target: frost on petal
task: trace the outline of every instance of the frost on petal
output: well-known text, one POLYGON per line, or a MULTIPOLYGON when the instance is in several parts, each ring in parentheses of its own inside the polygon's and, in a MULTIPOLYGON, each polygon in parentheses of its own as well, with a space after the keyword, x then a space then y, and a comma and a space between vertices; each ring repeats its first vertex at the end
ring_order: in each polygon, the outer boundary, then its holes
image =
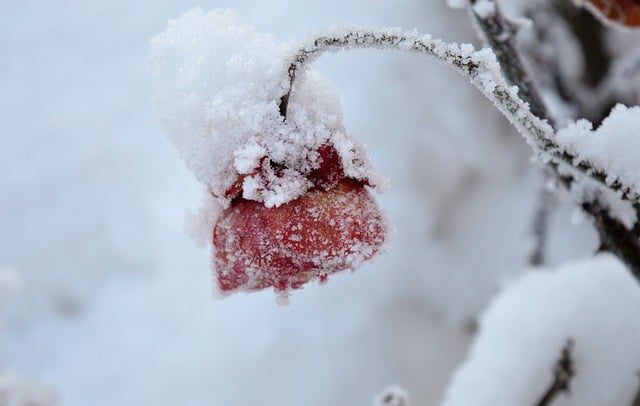
POLYGON ((633 193, 640 194, 640 107, 627 107, 618 103, 612 110, 610 114, 597 129, 593 131, 593 124, 586 120, 579 120, 558 131, 557 136, 557 141, 560 147, 576 156, 579 163, 585 161, 592 163, 595 167, 609 174, 605 182, 612 184, 617 181, 630 187, 633 193))
POLYGON ((640 287, 622 263, 611 254, 601 254, 593 258, 565 265, 556 270, 533 270, 504 289, 495 299, 481 318, 479 332, 466 361, 455 374, 446 393, 444 406, 507 406, 536 404, 552 382, 553 369, 568 339, 574 340, 573 352, 576 373, 571 383, 570 396, 562 396, 563 405, 606 405, 629 404, 638 390, 638 373, 640 366, 640 314, 632 310, 640 308, 640 287))
POLYGON ((220 291, 227 293, 239 290, 259 290, 272 287, 279 292, 299 288, 307 282, 314 279, 324 280, 330 274, 338 271, 357 268, 384 248, 388 232, 387 222, 371 195, 361 183, 345 179, 329 191, 314 189, 296 200, 269 209, 263 203, 242 199, 237 200, 222 214, 213 231, 215 277, 220 291))

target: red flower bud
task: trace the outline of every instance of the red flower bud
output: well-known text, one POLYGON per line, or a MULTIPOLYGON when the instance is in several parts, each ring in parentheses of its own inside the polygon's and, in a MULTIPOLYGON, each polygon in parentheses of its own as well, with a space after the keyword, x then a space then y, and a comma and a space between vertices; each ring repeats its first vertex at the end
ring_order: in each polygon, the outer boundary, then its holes
MULTIPOLYGON (((300 288, 305 282, 316 278, 323 280, 331 273, 347 269, 354 269, 381 250, 387 235, 387 223, 375 201, 362 182, 344 178, 327 191, 318 186, 297 199, 277 207, 268 208, 260 202, 238 198, 222 213, 213 230, 214 262, 218 287, 223 292, 238 290, 257 290, 272 287, 277 291, 300 288)), ((324 170, 322 166, 319 171, 332 173, 333 169, 324 170)), ((324 175, 317 178, 328 179, 333 177, 324 175)))

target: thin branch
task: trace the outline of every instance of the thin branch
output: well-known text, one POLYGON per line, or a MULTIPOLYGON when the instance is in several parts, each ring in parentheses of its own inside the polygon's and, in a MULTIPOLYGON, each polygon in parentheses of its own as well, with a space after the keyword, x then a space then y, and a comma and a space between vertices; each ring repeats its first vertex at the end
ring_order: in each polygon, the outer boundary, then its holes
POLYGON ((571 380, 575 376, 576 372, 573 364, 572 353, 574 345, 574 341, 570 338, 563 348, 560 356, 554 368, 554 378, 551 384, 547 390, 536 404, 536 406, 549 406, 553 400, 562 393, 569 393, 571 380))
POLYGON ((471 6, 471 13, 482 34, 485 41, 494 52, 504 75, 508 82, 517 87, 520 98, 529 104, 531 112, 538 117, 545 119, 555 128, 555 125, 534 82, 515 45, 515 38, 518 28, 516 24, 508 20, 501 11, 498 4, 495 0, 483 0, 483 7, 491 7, 494 12, 480 14, 474 6, 478 0, 470 0, 471 6))
MULTIPOLYGON (((529 265, 543 265, 545 258, 545 248, 546 238, 548 234, 549 220, 551 208, 555 205, 555 199, 553 193, 543 184, 537 195, 536 207, 531 226, 531 244, 528 259, 529 265)), ((549 175, 546 174, 545 181, 549 175)))

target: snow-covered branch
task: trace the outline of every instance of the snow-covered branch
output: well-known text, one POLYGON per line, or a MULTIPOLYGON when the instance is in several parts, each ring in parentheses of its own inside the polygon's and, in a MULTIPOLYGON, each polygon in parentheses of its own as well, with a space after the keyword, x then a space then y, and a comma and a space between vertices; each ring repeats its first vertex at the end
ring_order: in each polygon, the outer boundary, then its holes
MULTIPOLYGON (((470 0, 471 13, 485 41, 494 51, 507 81, 518 86, 520 96, 530 104, 533 113, 553 124, 553 120, 545 107, 544 102, 528 70, 524 65, 522 56, 515 45, 515 36, 517 32, 517 24, 511 21, 505 16, 495 0, 470 0)), ((635 226, 631 230, 612 215, 598 193, 582 197, 581 206, 592 218, 599 232, 603 246, 617 254, 627 262, 636 276, 640 279, 638 239, 640 235, 640 204, 636 201, 633 205, 636 218, 635 226)), ((598 144, 598 151, 585 159, 585 151, 594 150, 583 144, 591 142, 591 124, 586 124, 590 131, 578 135, 579 141, 575 135, 576 131, 563 129, 562 134, 572 136, 575 142, 583 145, 573 147, 576 156, 582 156, 582 162, 573 161, 574 166, 579 166, 584 162, 589 162, 588 166, 596 166, 603 168, 602 172, 620 177, 624 176, 618 169, 610 167, 612 159, 598 163, 602 151, 609 149, 613 145, 631 145, 633 139, 622 142, 610 142, 625 132, 625 124, 612 126, 613 117, 607 119, 607 127, 615 127, 617 130, 606 130, 614 136, 598 135, 597 140, 605 140, 606 145, 598 144)), ((532 234, 534 241, 530 263, 535 264, 541 262, 544 239, 546 211, 545 200, 542 196, 540 206, 536 212, 532 234)), ((555 163, 551 161, 551 169, 557 179, 570 189, 577 180, 573 173, 561 172, 555 163)), ((614 157, 613 161, 617 161, 625 155, 607 150, 604 156, 614 157)), ((635 174, 627 174, 627 185, 635 183, 635 174)), ((571 147, 572 141, 565 139, 563 143, 565 150, 571 147)), ((621 166, 635 168, 632 162, 636 159, 631 158, 628 163, 621 166)), ((619 121, 638 121, 630 115, 619 121)), ((600 178, 601 182, 612 183, 612 179, 600 178)), ((618 107, 618 111, 624 110, 624 113, 617 113, 616 117, 630 111, 618 107)), ((590 173, 590 169, 585 167, 586 173, 590 173)), ((613 179, 613 183, 618 182, 619 178, 613 179)), ((597 132, 604 133, 602 128, 597 132)))

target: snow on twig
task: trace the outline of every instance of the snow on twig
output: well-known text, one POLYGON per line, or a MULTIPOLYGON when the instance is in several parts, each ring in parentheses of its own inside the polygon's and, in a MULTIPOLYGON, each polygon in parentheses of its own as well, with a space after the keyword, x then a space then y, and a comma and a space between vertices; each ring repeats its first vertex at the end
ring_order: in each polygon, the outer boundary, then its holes
POLYGON ((549 388, 537 403, 536 406, 549 406, 556 397, 562 393, 569 393, 571 380, 576 375, 572 354, 574 343, 573 339, 569 339, 563 348, 560 356, 554 368, 554 378, 549 388))

